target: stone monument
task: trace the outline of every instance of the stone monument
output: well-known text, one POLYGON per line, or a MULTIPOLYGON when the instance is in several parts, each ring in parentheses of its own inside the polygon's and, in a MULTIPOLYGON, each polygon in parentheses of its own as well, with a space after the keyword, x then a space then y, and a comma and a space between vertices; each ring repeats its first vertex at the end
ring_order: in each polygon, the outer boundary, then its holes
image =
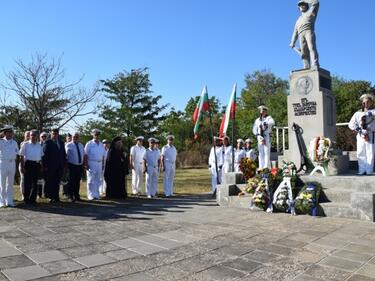
MULTIPOLYGON (((292 71, 290 77, 290 92, 288 98, 288 138, 289 150, 285 151, 283 156, 279 158, 279 167, 282 164, 280 160, 285 160, 294 162, 298 168, 306 162, 301 155, 308 155, 307 148, 311 140, 318 136, 328 137, 334 144, 336 140, 336 106, 335 99, 332 93, 330 72, 324 69, 319 67, 319 63, 315 37, 315 23, 319 8, 319 0, 302 0, 297 3, 301 14, 296 23, 290 47, 294 48, 303 60, 304 69, 292 71), (300 48, 296 48, 295 44, 298 37, 299 39, 300 48), (299 141, 297 141, 296 131, 299 131, 299 141)), ((344 173, 347 169, 348 163, 346 158, 341 155, 336 155, 332 164, 331 174, 344 173)))

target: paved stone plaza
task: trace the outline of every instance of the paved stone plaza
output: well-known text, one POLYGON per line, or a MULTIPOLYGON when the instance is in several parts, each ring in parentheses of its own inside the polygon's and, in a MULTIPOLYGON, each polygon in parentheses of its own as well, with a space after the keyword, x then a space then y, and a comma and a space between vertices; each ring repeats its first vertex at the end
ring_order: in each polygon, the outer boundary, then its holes
POLYGON ((337 280, 366 281, 375 280, 375 224, 344 219, 314 218, 307 216, 294 217, 284 214, 269 214, 241 209, 217 207, 215 202, 207 195, 152 200, 134 199, 118 202, 101 201, 94 203, 47 205, 0 210, 0 280, 125 280, 129 281, 188 280, 249 280, 268 281, 273 280, 317 281, 337 280))

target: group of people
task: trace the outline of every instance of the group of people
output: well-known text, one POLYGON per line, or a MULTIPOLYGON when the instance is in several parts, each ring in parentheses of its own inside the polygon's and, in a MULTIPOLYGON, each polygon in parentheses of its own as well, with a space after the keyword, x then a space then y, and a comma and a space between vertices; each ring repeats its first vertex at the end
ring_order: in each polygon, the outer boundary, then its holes
POLYGON ((229 172, 240 172, 240 163, 243 158, 251 158, 254 162, 258 158, 258 169, 270 168, 271 138, 272 127, 276 124, 273 119, 268 113, 268 108, 263 105, 258 107, 260 115, 254 122, 252 131, 257 140, 257 150, 253 148, 252 138, 248 138, 244 141, 243 139, 238 139, 235 149, 230 143, 230 139, 227 135, 222 138, 218 137, 214 137, 214 144, 211 149, 208 162, 211 175, 211 185, 213 194, 216 193, 217 184, 222 182, 224 175, 229 172))
POLYGON ((14 207, 14 183, 16 172, 16 165, 19 161, 20 183, 20 190, 24 204, 35 204, 38 196, 48 198, 51 203, 60 202, 60 186, 64 175, 66 182, 63 187, 63 193, 72 202, 81 201, 80 190, 81 180, 85 170, 87 174, 87 200, 97 200, 101 197, 125 199, 127 195, 126 186, 126 176, 132 169, 132 193, 140 196, 142 186, 146 181, 145 192, 149 198, 157 196, 158 178, 160 171, 164 172, 163 182, 164 192, 166 197, 172 196, 177 151, 173 144, 174 136, 167 136, 167 143, 160 152, 157 139, 153 138, 148 139, 149 145, 147 149, 142 145, 144 139, 141 135, 135 139, 136 143, 131 149, 129 157, 123 146, 123 137, 116 137, 111 142, 106 140, 101 141, 101 132, 97 129, 92 130, 92 139, 84 145, 80 142, 80 134, 76 132, 68 135, 65 143, 61 140, 58 129, 51 130, 50 134, 43 132, 39 135, 37 129, 25 132, 24 139, 19 146, 14 137, 14 127, 7 125, 0 130, 4 137, 0 139, 0 207, 14 207))

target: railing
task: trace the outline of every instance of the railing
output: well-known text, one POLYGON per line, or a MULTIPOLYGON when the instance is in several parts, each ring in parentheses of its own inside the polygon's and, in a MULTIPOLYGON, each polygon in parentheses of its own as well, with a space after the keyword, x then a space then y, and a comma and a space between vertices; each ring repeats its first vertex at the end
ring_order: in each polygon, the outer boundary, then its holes
MULTIPOLYGON (((286 137, 288 132, 289 134, 289 128, 287 127, 274 127, 274 129, 276 132, 276 149, 278 153, 281 152, 285 151, 286 143, 286 137), (281 133, 281 142, 282 140, 281 147, 280 148, 280 131, 281 133)), ((337 122, 336 127, 339 127, 348 126, 349 123, 338 123, 337 122)))

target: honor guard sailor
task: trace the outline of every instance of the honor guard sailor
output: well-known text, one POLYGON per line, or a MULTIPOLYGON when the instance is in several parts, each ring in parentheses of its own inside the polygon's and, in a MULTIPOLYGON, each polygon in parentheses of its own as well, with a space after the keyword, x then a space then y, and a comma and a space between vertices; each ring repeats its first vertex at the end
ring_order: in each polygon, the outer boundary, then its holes
POLYGON ((13 196, 14 192, 13 188, 16 169, 16 161, 19 150, 17 142, 13 138, 14 135, 13 126, 7 125, 0 129, 0 132, 4 132, 4 138, 0 139, 0 207, 14 207, 13 196))
POLYGON ((358 175, 373 174, 374 170, 374 166, 375 130, 375 111, 373 108, 373 104, 374 96, 370 94, 365 94, 360 97, 362 104, 362 110, 355 113, 352 117, 348 125, 350 129, 356 132, 357 147, 358 169, 358 175))
POLYGON ((143 136, 139 136, 135 139, 136 143, 135 145, 131 147, 130 154, 129 164, 130 168, 132 171, 132 194, 135 195, 139 196, 141 192, 141 188, 144 183, 143 162, 143 158, 146 151, 145 147, 143 145, 144 138, 143 136))
POLYGON ((272 128, 275 124, 274 119, 268 115, 268 108, 262 105, 258 107, 260 113, 260 117, 255 120, 253 127, 253 133, 256 137, 258 142, 259 160, 259 169, 271 168, 270 163, 271 141, 271 136, 272 128))
POLYGON ((156 147, 156 139, 152 137, 148 139, 149 144, 149 148, 146 151, 143 157, 144 167, 144 171, 146 174, 146 189, 147 197, 150 198, 155 197, 157 192, 158 184, 159 169, 160 161, 160 153, 156 147))
POLYGON ((100 199, 99 188, 102 183, 102 177, 105 154, 104 144, 100 141, 100 137, 101 131, 97 129, 93 129, 91 133, 92 133, 93 139, 86 143, 85 150, 85 165, 87 172, 87 196, 88 200, 100 199))
POLYGON ((161 170, 164 171, 163 180, 163 188, 165 196, 168 197, 173 196, 174 184, 174 178, 176 170, 176 165, 177 151, 174 145, 173 144, 174 140, 174 136, 173 135, 169 135, 168 137, 167 135, 167 145, 163 146, 161 153, 161 170))

